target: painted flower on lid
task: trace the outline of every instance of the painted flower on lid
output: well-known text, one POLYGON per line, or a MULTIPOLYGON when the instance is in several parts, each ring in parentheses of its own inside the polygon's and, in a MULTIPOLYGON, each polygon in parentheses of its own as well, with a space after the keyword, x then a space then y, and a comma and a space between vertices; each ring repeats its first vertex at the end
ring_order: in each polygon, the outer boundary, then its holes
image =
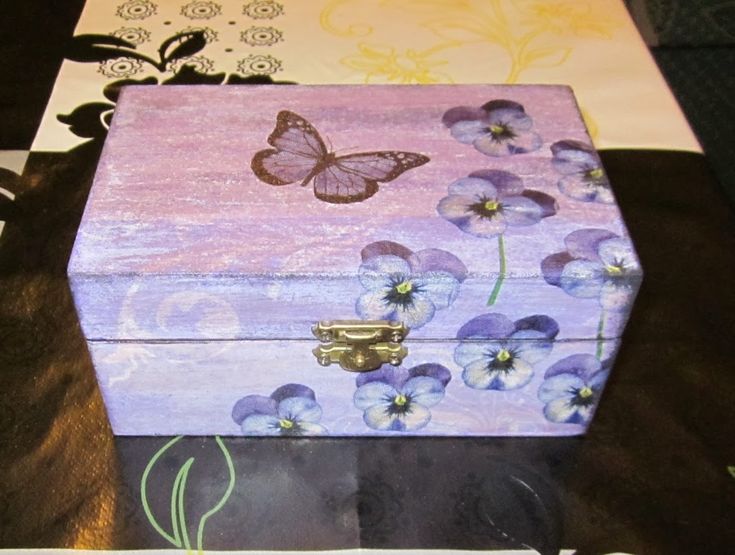
POLYGON ((249 395, 237 401, 232 411, 232 419, 238 424, 245 435, 268 436, 292 436, 323 435, 328 433, 325 427, 319 424, 322 414, 322 410, 316 399, 314 391, 308 387, 300 384, 288 384, 278 388, 268 397, 260 395, 249 395))
POLYGON ((566 140, 556 142, 551 145, 552 159, 552 165, 563 176, 558 182, 559 190, 564 194, 574 199, 586 202, 595 202, 605 204, 614 204, 614 199, 610 185, 598 154, 592 146, 578 141, 566 140))
POLYGON ((545 373, 545 380, 540 387, 538 393, 539 400, 545 403, 544 415, 550 422, 587 425, 591 420, 598 403, 603 388, 609 374, 609 361, 600 362, 596 357, 586 354, 576 354, 565 358, 552 365, 545 373))
POLYGON ((442 121, 455 139, 464 144, 472 144, 476 150, 486 155, 496 157, 527 153, 537 150, 542 146, 542 139, 533 129, 533 120, 525 111, 523 105, 510 100, 499 99, 490 101, 480 107, 459 106, 450 109, 442 116, 442 121))
POLYGON ((356 301, 356 312, 362 319, 377 320, 394 320, 402 322, 411 328, 420 328, 432 319, 436 311, 444 309, 453 303, 459 292, 460 284, 466 278, 467 268, 455 255, 439 249, 425 249, 415 252, 400 244, 389 241, 378 241, 368 245, 361 251, 362 263, 358 272, 359 280, 365 291, 356 301))
POLYGON ((440 200, 437 209, 439 214, 465 232, 478 237, 493 238, 504 232, 509 227, 534 225, 544 218, 555 215, 558 207, 554 198, 542 192, 525 188, 522 179, 513 173, 500 170, 485 169, 472 172, 466 177, 457 180, 450 184, 448 190, 449 195, 440 200))
POLYGON ((455 348, 454 361, 464 368, 462 378, 465 384, 473 389, 486 390, 510 390, 522 388, 530 382, 534 374, 533 365, 549 355, 553 348, 553 342, 559 331, 559 326, 555 320, 545 315, 534 315, 515 321, 500 313, 488 313, 472 319, 462 326, 456 336, 462 342, 455 348))
POLYGON ((357 408, 364 411, 363 420, 371 428, 376 430, 400 432, 418 430, 426 426, 431 421, 431 413, 429 409, 437 404, 443 399, 446 386, 451 379, 451 372, 444 366, 437 364, 422 364, 409 369, 386 366, 374 371, 361 374, 356 379, 357 390, 354 395, 354 403, 357 408))
POLYGON ((551 196, 539 191, 525 188, 522 179, 515 174, 500 170, 484 169, 472 172, 466 177, 457 180, 449 185, 447 196, 441 199, 437 207, 437 212, 445 219, 458 227, 461 231, 480 238, 497 238, 499 262, 498 277, 487 302, 488 307, 495 303, 505 278, 507 262, 505 252, 504 234, 508 227, 529 226, 539 223, 542 219, 555 215, 558 208, 556 200, 551 196))
POLYGON ((584 229, 570 233, 564 240, 567 250, 547 256, 541 263, 541 269, 545 280, 550 284, 561 288, 569 295, 580 298, 597 298, 603 309, 620 312, 627 310, 634 299, 641 277, 641 270, 631 242, 605 229, 584 229))

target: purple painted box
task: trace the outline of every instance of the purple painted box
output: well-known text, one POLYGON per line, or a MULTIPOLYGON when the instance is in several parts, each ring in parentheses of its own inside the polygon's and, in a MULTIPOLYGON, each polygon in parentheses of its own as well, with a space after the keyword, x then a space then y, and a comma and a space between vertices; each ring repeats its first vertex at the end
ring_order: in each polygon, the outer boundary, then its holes
POLYGON ((642 276, 639 264, 602 167, 567 86, 204 86, 128 87, 121 95, 70 261, 68 274, 114 432, 121 435, 184 434, 263 435, 566 435, 584 433, 597 406, 642 276), (403 363, 355 373, 326 363, 333 344, 316 339, 311 327, 323 320, 395 321, 411 328, 402 345, 386 338, 382 347, 408 350, 403 363))

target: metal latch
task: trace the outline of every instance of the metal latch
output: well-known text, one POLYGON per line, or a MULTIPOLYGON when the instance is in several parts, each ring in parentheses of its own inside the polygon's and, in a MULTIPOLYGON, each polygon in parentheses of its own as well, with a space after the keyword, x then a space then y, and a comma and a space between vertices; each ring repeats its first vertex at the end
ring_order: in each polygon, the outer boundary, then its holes
POLYGON ((312 351, 321 366, 328 366, 333 363, 339 363, 343 369, 354 372, 364 372, 374 370, 386 363, 398 366, 409 352, 401 343, 410 330, 403 323, 384 320, 375 321, 361 320, 339 320, 337 321, 321 321, 312 327, 313 334, 322 344, 312 351))

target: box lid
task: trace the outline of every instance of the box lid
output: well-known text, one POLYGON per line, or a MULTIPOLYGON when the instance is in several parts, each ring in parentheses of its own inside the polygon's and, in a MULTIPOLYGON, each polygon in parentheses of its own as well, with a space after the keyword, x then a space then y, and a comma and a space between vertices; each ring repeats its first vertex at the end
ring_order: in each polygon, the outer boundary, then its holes
POLYGON ((310 325, 325 319, 398 319, 412 327, 413 338, 453 339, 464 324, 483 313, 495 312, 522 317, 543 313, 560 322, 559 338, 619 337, 642 273, 606 177, 568 86, 465 86, 132 86, 121 94, 69 264, 72 285, 86 337, 99 340, 311 338, 310 325))

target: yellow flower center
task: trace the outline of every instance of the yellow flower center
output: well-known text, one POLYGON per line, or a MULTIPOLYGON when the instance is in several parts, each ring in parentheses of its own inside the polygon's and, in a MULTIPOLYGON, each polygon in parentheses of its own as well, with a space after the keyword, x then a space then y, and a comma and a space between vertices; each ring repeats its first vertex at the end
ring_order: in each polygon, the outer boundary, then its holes
POLYGON ((586 399, 594 395, 594 394, 593 390, 589 387, 586 386, 582 388, 578 391, 579 398, 586 399))
POLYGON ((279 424, 280 428, 285 429, 289 429, 293 428, 294 424, 294 422, 290 420, 286 419, 281 419, 280 421, 279 419, 279 424))
POLYGON ((400 294, 407 294, 411 292, 413 288, 413 286, 411 282, 407 280, 400 283, 395 287, 396 291, 400 294))
POLYGON ((623 271, 623 270, 620 266, 610 265, 606 265, 606 270, 608 274, 609 275, 614 276, 618 276, 622 275, 623 271))
POLYGON ((602 178, 604 174, 604 172, 602 168, 596 168, 589 171, 588 174, 589 177, 596 180, 602 178))
POLYGON ((499 207, 499 202, 495 200, 489 200, 484 203, 484 207, 486 211, 492 212, 497 211, 499 207))
POLYGON ((506 129, 502 126, 495 124, 492 125, 490 125, 489 129, 492 134, 495 135, 500 135, 504 133, 506 129))
POLYGON ((398 406, 405 406, 408 401, 407 397, 402 394, 398 394, 394 399, 394 404, 398 406))
POLYGON ((501 362, 505 362, 509 360, 511 357, 511 353, 506 349, 502 349, 496 354, 496 359, 501 362))

